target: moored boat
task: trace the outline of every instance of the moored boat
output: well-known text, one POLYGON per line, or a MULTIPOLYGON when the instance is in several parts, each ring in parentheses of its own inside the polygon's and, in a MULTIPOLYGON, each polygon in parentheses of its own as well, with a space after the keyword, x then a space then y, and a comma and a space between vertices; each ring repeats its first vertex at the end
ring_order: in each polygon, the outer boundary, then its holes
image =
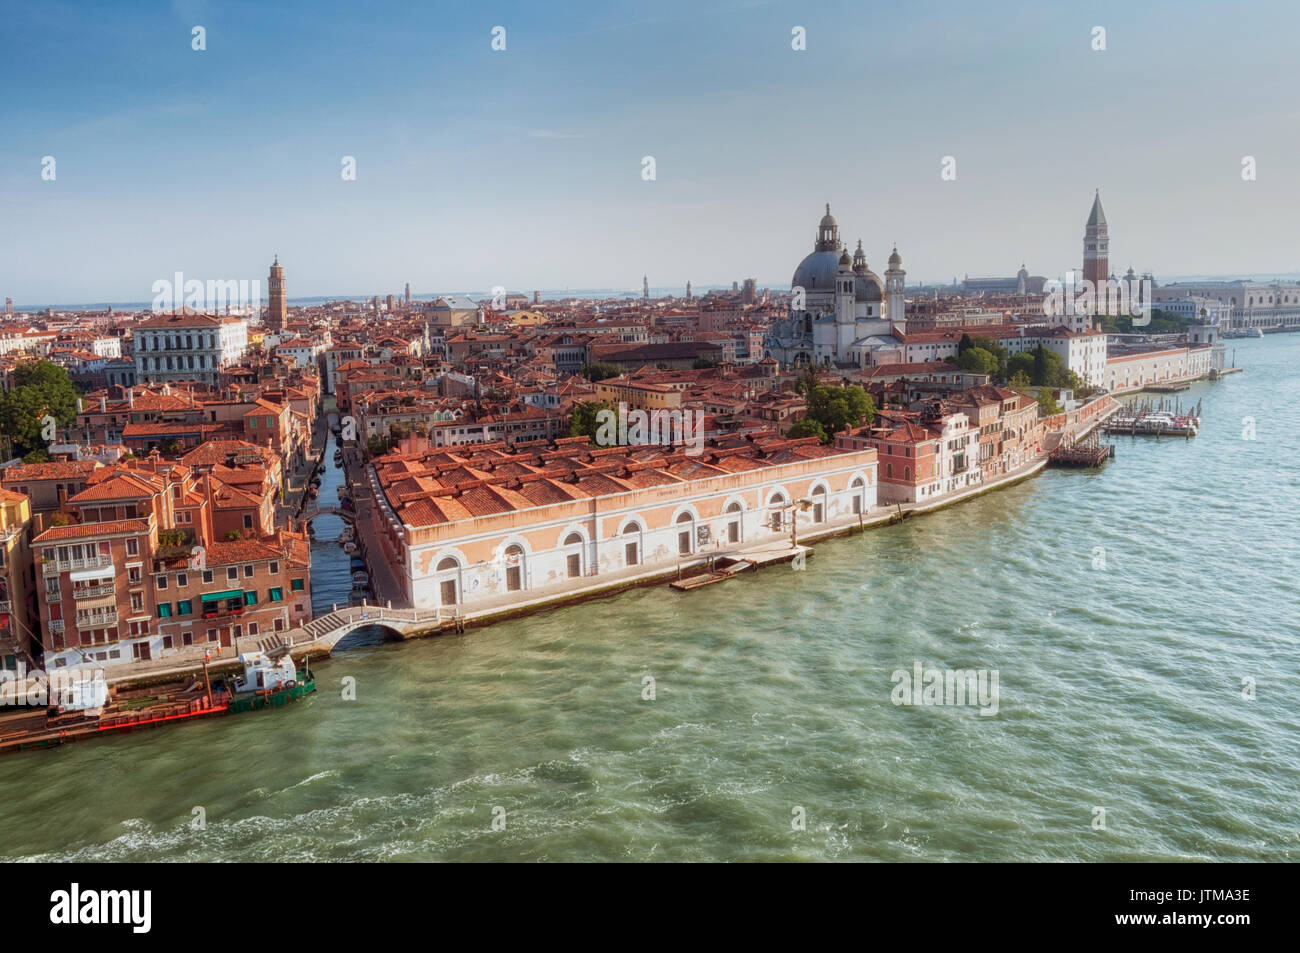
POLYGON ((280 707, 315 691, 315 678, 307 668, 297 669, 287 647, 279 646, 267 654, 259 651, 240 654, 240 660, 244 668, 243 675, 234 679, 231 685, 230 712, 235 713, 280 707))

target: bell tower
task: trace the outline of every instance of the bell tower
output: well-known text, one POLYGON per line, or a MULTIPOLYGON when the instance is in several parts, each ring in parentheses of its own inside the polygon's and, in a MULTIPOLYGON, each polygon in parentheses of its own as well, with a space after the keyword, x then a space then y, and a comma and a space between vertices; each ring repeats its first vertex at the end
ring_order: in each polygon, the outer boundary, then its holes
POLYGON ((286 296, 283 269, 278 263, 278 254, 271 265, 268 282, 269 303, 265 323, 268 328, 278 332, 283 330, 286 317, 286 296))
POLYGON ((1083 278, 1093 283, 1094 288, 1106 282, 1109 276, 1108 259, 1108 229, 1098 190, 1096 194, 1086 226, 1084 240, 1083 278))

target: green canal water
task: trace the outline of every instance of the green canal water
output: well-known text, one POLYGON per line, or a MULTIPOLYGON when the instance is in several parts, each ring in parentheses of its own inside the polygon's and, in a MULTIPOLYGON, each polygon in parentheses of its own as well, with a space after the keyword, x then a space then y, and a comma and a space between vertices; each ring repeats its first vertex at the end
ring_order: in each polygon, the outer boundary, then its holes
POLYGON ((1204 399, 1203 432, 1191 441, 1117 438, 1118 456, 1101 473, 1050 471, 1020 486, 893 527, 818 545, 805 573, 779 567, 689 595, 655 587, 451 637, 406 644, 364 643, 317 666, 318 694, 289 708, 0 758, 0 857, 35 860, 1294 860, 1300 857, 1300 643, 1295 586, 1300 477, 1300 335, 1228 343, 1244 373, 1181 394, 1184 403, 1204 399), (999 709, 989 717, 974 707, 893 705, 891 672, 925 666, 998 670, 999 709), (342 698, 343 680, 355 680, 355 701, 342 698), (206 828, 193 829, 194 808, 205 811, 206 828), (654 678, 654 700, 643 699, 645 676, 654 678), (1255 698, 1243 698, 1243 679, 1253 679, 1255 698), (1257 439, 1242 437, 1249 416, 1257 439))

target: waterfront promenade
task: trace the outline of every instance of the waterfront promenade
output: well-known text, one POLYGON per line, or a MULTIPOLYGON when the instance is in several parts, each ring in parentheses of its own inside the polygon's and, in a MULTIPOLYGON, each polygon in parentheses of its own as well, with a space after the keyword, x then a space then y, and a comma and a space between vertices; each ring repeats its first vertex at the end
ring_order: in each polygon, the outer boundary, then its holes
MULTIPOLYGON (((705 571, 714 563, 748 561, 764 565, 791 561, 798 552, 811 557, 814 542, 899 522, 904 519, 933 512, 1033 477, 1046 467, 1049 453, 1059 445, 1081 439, 1121 407, 1109 396, 1078 410, 1043 419, 1043 441, 1033 456, 1019 467, 956 493, 915 503, 878 504, 862 515, 824 524, 799 523, 796 550, 789 536, 729 546, 716 539, 712 547, 673 563, 648 569, 641 567, 606 572, 578 587, 567 581, 530 589, 524 594, 510 593, 476 601, 473 609, 413 610, 398 579, 403 563, 378 527, 378 505, 374 501, 359 448, 344 448, 345 474, 356 505, 356 540, 364 553, 375 597, 373 604, 362 607, 335 606, 331 613, 340 623, 333 629, 324 630, 312 623, 271 637, 291 647, 297 658, 327 656, 357 621, 390 627, 400 638, 422 637, 455 628, 481 625, 612 594, 632 588, 665 583, 705 571)), ((110 679, 110 684, 128 684, 135 681, 185 677, 201 670, 204 646, 194 646, 172 656, 136 663, 110 679)), ((236 649, 219 656, 214 650, 209 670, 218 671, 232 667, 238 659, 236 649)), ((257 640, 244 640, 239 649, 257 648, 257 640)))

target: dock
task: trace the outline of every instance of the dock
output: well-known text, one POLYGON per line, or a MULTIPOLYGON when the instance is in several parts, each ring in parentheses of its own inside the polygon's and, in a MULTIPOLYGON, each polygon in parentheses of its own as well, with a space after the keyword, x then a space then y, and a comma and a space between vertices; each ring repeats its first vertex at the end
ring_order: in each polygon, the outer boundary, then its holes
POLYGON ((698 574, 675 580, 668 585, 676 591, 687 592, 731 579, 742 573, 754 571, 763 566, 786 562, 794 562, 800 566, 813 551, 810 547, 799 545, 792 548, 787 544, 776 550, 770 544, 766 547, 745 551, 738 551, 711 557, 698 574))
POLYGON ((1090 445, 1088 446, 1060 447, 1050 453, 1049 458, 1049 465, 1056 467, 1073 468, 1097 468, 1102 466, 1108 458, 1114 458, 1115 452, 1113 445, 1090 445))

